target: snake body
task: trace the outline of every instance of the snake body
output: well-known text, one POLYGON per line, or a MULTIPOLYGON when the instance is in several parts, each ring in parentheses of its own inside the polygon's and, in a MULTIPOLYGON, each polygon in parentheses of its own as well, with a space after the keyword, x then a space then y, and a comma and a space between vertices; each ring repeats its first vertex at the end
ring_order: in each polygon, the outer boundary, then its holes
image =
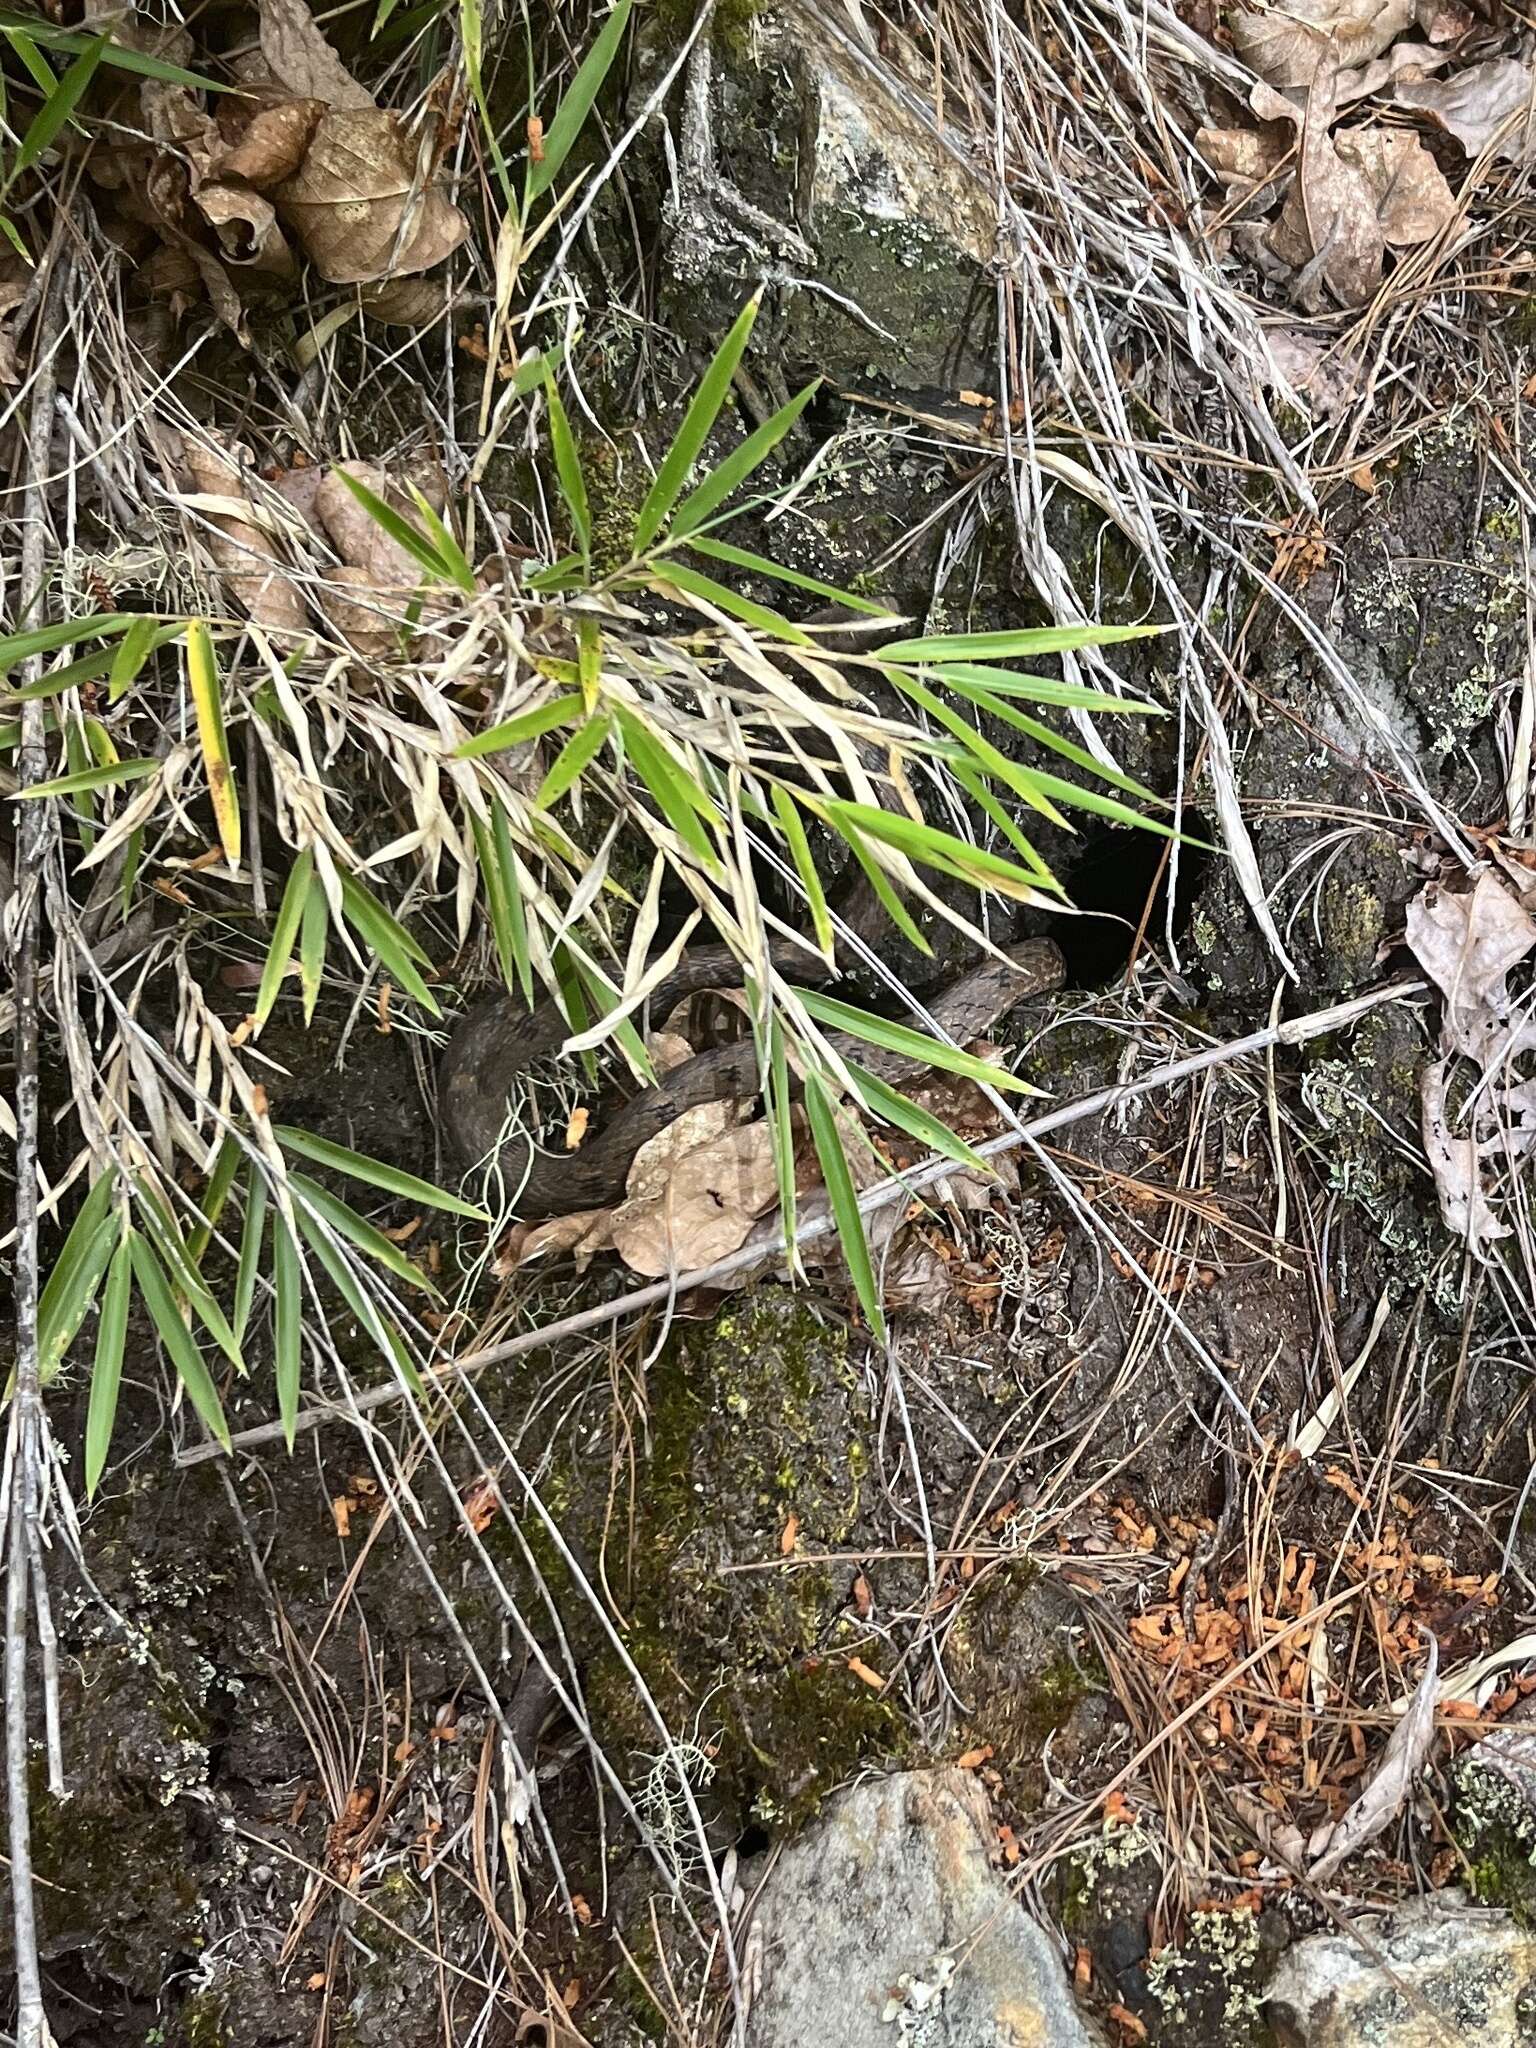
MULTIPOLYGON (((523 1133, 504 1136, 510 1095, 523 1075, 562 1045, 571 1029, 555 1002, 547 1001, 530 1014, 509 996, 497 996, 472 1009, 457 1028, 445 1053, 439 1078, 439 1102, 447 1142, 463 1162, 480 1160, 497 1147, 503 1179, 518 1215, 547 1217, 606 1206, 622 1199, 631 1163, 640 1147, 687 1110, 717 1099, 747 1099, 758 1091, 756 1047, 746 1038, 700 1053, 604 1116, 577 1151, 556 1155, 542 1151, 523 1133)), ((1026 997, 1062 985, 1063 957, 1053 941, 1035 938, 986 960, 953 983, 931 1005, 933 1020, 959 1045, 983 1036, 1008 1009, 1026 997)), ((651 1015, 663 1018, 678 1003, 705 990, 741 986, 741 963, 723 945, 692 948, 650 997, 651 1015)), ((838 1034, 838 1050, 894 1085, 926 1071, 921 1061, 838 1034)), ((833 973, 815 956, 796 951, 792 972, 802 982, 827 981, 833 973)))

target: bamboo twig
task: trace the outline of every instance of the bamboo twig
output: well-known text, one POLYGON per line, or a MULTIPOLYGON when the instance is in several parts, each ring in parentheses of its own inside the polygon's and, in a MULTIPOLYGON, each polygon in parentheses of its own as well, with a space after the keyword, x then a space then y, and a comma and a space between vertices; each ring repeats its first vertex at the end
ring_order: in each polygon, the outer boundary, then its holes
MULTIPOLYGON (((1111 1085, 1048 1112, 974 1148, 985 1158, 999 1158, 1050 1134, 1163 1087, 1172 1086, 1211 1069, 1278 1046, 1294 1046, 1341 1029, 1380 1006, 1422 993, 1426 984, 1414 981, 1399 983, 1215 1046, 1152 1070, 1133 1081, 1111 1085)), ((782 1233, 771 1246, 751 1245, 700 1269, 653 1283, 477 1353, 443 1362, 433 1376, 441 1383, 596 1329, 697 1287, 711 1285, 778 1258, 789 1246, 782 1233)), ((872 1186, 859 1197, 859 1208, 866 1215, 914 1195, 957 1170, 952 1160, 934 1155, 919 1168, 872 1186)), ((299 1431, 368 1412, 398 1400, 406 1390, 396 1383, 359 1392, 348 1405, 317 1405, 301 1411, 294 1422, 299 1431)), ((271 1421, 234 1434, 230 1449, 245 1450, 283 1439, 282 1424, 271 1421)), ((807 1219, 793 1235, 796 1248, 831 1234, 836 1226, 829 1214, 807 1219)), ((220 1446, 209 1440, 178 1453, 177 1464, 188 1468, 224 1454, 220 1446)))
MULTIPOLYGON (((14 1269, 15 1367, 7 1459, 10 1481, 6 1534, 5 1755, 16 1990, 16 2048, 46 2048, 52 2039, 44 2006, 37 1938, 29 1788, 28 1671, 32 1598, 43 1593, 40 1529, 43 1436, 38 1341, 39 958, 44 877, 56 822, 51 804, 18 805, 13 983, 15 1010, 16 1211, 14 1269)), ((56 386, 55 363, 61 336, 70 260, 55 247, 39 320, 26 443, 17 621, 41 622, 49 525, 46 499, 56 386)), ((17 776, 22 789, 47 775, 44 705, 31 699, 23 704, 17 776)), ((46 1701, 50 1786, 61 1791, 57 1700, 46 1701)), ((25 664, 24 679, 31 682, 42 672, 40 655, 25 664)), ((45 1689, 57 1666, 49 1655, 45 1665, 45 1689)))

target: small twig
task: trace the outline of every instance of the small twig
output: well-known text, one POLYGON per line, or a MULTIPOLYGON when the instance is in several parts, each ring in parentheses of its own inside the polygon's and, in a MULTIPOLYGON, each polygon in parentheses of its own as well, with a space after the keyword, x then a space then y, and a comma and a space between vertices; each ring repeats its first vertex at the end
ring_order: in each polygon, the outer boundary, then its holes
MULTIPOLYGON (((1342 1029, 1380 1006, 1423 993, 1426 983, 1403 982, 1250 1034, 1161 1066, 1130 1082, 1113 1084, 1049 1112, 974 1148, 985 1158, 1002 1157, 1042 1137, 1154 1091, 1275 1046, 1294 1046, 1342 1029)), ((477 1353, 443 1362, 434 1375, 439 1381, 511 1359, 592 1330, 696 1288, 715 1284, 775 1259, 789 1247, 782 1234, 769 1246, 751 1245, 697 1270, 653 1283, 477 1353)), ((921 1167, 871 1187, 859 1197, 859 1209, 866 1215, 912 1196, 955 1171, 953 1160, 935 1156, 921 1167)), ((319 1405, 299 1412, 294 1427, 303 1430, 392 1403, 406 1391, 396 1383, 358 1392, 346 1406, 319 1405)), ((234 1434, 231 1450, 243 1450, 283 1439, 283 1424, 273 1421, 234 1434)), ((809 1219, 793 1234, 796 1248, 833 1233, 835 1220, 829 1214, 809 1219)), ((185 1468, 224 1455, 220 1446, 210 1440, 179 1452, 176 1463, 185 1468)))
MULTIPOLYGON (((16 840, 17 926, 14 946, 16 1171, 14 1289, 15 1357, 9 1455, 11 1481, 6 1530, 5 1757, 16 1983, 16 2048, 44 2048, 51 2038, 44 2007, 37 1941, 28 1767, 29 1591, 43 1595, 40 1533, 42 1416, 38 1337, 39 954, 41 938, 40 903, 55 821, 51 804, 18 805, 16 840)), ((26 449, 17 620, 41 620, 48 521, 45 492, 54 419, 55 371, 70 263, 55 247, 38 327, 26 449)), ((47 777, 44 706, 34 698, 23 704, 17 778, 22 789, 47 777)), ((62 1790, 56 1695, 46 1701, 50 1782, 62 1790)), ((45 1626, 44 1691, 58 1678, 46 1603, 38 1598, 38 1618, 45 1626)), ((33 657, 23 668, 26 682, 41 674, 41 657, 33 657)))

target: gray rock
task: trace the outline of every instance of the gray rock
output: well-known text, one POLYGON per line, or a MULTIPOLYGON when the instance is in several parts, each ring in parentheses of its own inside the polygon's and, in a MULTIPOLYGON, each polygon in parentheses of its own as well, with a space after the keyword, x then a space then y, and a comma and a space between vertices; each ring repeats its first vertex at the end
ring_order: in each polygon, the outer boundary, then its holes
POLYGON ((1076 2009, 1056 1944, 1027 1914, 988 1855, 995 1836, 986 1795, 972 1775, 953 1769, 899 1774, 845 1790, 771 1869, 747 1942, 748 1958, 760 1955, 762 1975, 747 2027, 748 2048, 804 2048, 808 2042, 855 2048, 1087 2048, 1098 2039, 1076 2009))
POLYGON ((1445 1892, 1404 1909, 1389 1920, 1366 1920, 1361 1929, 1375 1954, 1343 1934, 1317 1934, 1297 1943, 1285 1956, 1268 1986, 1269 2015, 1287 2048, 1448 2048, 1526 2048, 1536 2040, 1536 1941, 1509 1913, 1470 1906, 1459 1892, 1445 1892))

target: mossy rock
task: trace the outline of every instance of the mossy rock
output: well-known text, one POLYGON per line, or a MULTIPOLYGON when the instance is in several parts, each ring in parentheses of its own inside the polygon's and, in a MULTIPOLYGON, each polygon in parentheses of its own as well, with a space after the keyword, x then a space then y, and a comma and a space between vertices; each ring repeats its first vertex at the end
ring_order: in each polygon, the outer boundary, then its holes
MULTIPOLYGON (((672 1731, 692 1730, 707 1752, 716 1797, 724 1811, 773 1823, 802 1819, 859 1761, 896 1750, 902 1732, 894 1709, 849 1670, 857 1626, 845 1616, 853 1568, 779 1561, 791 1517, 800 1549, 811 1554, 858 1548, 875 1537, 865 1521, 869 1493, 866 1404, 841 1331, 825 1326, 802 1296, 767 1285, 674 1342, 650 1381, 650 1452, 637 1481, 633 1540, 607 1558, 607 1576, 628 1622, 625 1646, 672 1731)), ((623 1661, 610 1648, 594 1657, 585 1685, 598 1736, 638 1785, 644 1782, 660 1740, 623 1661)))

